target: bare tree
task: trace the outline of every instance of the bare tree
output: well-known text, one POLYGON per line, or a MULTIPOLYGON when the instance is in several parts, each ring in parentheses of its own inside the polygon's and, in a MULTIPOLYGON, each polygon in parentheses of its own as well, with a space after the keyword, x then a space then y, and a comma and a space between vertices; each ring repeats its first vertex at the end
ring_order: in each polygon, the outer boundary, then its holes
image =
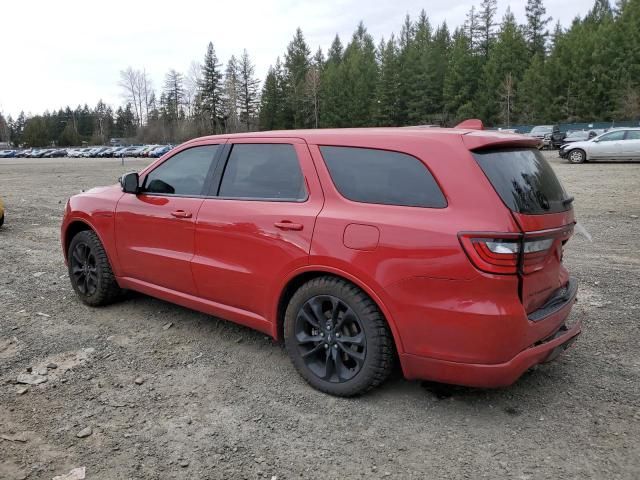
POLYGON ((501 116, 507 127, 511 126, 510 125, 511 114, 513 110, 513 101, 515 96, 515 92, 513 78, 511 72, 508 72, 500 88, 499 94, 501 99, 501 116))
POLYGON ((123 97, 134 106, 134 112, 138 126, 142 126, 142 105, 139 76, 139 71, 135 70, 130 66, 125 70, 120 70, 120 80, 118 84, 123 90, 123 97))
POLYGON ((120 80, 118 84, 122 89, 125 100, 133 105, 136 122, 140 127, 145 124, 148 117, 151 95, 153 88, 149 77, 145 70, 136 70, 130 66, 125 70, 120 70, 120 80))
POLYGON ((146 72, 146 69, 144 69, 139 77, 141 85, 141 97, 143 97, 145 110, 144 115, 144 123, 148 123, 149 112, 152 107, 151 103, 155 96, 153 93, 153 86, 151 80, 146 72))
POLYGON ((313 114, 314 128, 318 128, 319 124, 319 98, 321 74, 320 69, 317 65, 313 65, 307 72, 305 80, 305 85, 306 95, 311 106, 312 114, 313 114))
POLYGON ((200 84, 202 80, 202 65, 196 61, 192 61, 185 77, 184 81, 185 91, 184 90, 185 103, 187 108, 188 116, 192 116, 195 114, 198 90, 200 84))

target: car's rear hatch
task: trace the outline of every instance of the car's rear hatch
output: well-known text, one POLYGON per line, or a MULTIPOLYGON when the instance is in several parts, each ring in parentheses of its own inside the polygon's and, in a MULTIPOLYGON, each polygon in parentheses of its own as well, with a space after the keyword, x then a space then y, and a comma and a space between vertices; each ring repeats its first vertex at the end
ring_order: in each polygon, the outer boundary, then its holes
MULTIPOLYGON (((563 247, 572 234, 575 222, 571 198, 565 191, 551 167, 537 148, 505 144, 501 146, 489 145, 471 152, 505 206, 510 210, 521 231, 517 241, 519 245, 513 245, 514 255, 517 260, 517 273, 520 278, 520 297, 528 315, 540 309, 544 308, 558 296, 569 290, 569 274, 562 264, 563 247)), ((512 248, 506 243, 506 248, 512 248)), ((514 244, 516 240, 509 240, 514 244)), ((496 246, 495 242, 489 246, 496 246)))

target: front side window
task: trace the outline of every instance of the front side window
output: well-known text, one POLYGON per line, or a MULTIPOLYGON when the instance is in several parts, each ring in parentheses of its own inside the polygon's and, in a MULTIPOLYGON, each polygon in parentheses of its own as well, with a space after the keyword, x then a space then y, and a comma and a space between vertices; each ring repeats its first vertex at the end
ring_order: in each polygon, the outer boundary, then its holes
POLYGON ((447 206, 446 200, 436 181, 423 163, 415 157, 402 153, 383 150, 351 147, 320 146, 320 149, 333 181, 340 194, 352 201, 367 203, 419 207, 442 208, 447 206))
POLYGON ((219 192, 220 197, 229 198, 300 201, 306 199, 306 192, 303 177, 295 149, 291 144, 234 144, 223 175, 219 192))
POLYGON ((219 145, 207 145, 195 147, 179 152, 161 164, 147 175, 143 190, 146 193, 166 194, 184 196, 195 196, 202 195, 206 179, 218 149, 219 145))
POLYGON ((601 142, 613 141, 622 140, 624 137, 625 132, 622 130, 620 130, 603 135, 597 139, 601 142))

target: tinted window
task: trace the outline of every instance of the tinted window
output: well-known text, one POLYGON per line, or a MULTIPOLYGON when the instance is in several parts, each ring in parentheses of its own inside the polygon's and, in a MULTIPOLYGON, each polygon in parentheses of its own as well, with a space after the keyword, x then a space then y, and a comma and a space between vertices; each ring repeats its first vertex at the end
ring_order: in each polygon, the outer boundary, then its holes
POLYGON ((609 133, 608 133, 599 137, 598 140, 602 142, 622 140, 624 137, 625 130, 618 130, 620 131, 616 131, 609 133))
POLYGON ((302 174, 294 147, 288 144, 235 144, 233 148, 224 172, 219 193, 221 197, 231 198, 297 200, 306 199, 306 193, 302 174))
POLYGON ((444 196, 436 182, 424 164, 416 158, 406 154, 374 149, 322 146, 320 149, 333 181, 340 193, 348 199, 359 202, 406 206, 444 208, 447 204, 444 196))
POLYGON ((535 149, 506 149, 477 152, 473 154, 478 163, 505 204, 513 211, 525 214, 534 214, 553 213, 568 210, 571 206, 571 202, 565 202, 567 195, 552 169, 539 150, 535 149))
POLYGON ((627 131, 625 139, 628 140, 640 140, 640 130, 631 130, 627 131))
POLYGON ((145 192, 154 193, 182 195, 202 195, 206 178, 217 151, 219 145, 209 145, 190 148, 180 152, 170 158, 148 174, 145 183, 145 192))

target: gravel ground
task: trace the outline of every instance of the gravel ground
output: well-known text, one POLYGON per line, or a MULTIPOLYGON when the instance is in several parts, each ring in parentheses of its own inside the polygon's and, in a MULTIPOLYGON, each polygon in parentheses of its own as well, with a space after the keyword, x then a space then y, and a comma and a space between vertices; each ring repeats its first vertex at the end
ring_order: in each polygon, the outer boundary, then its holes
POLYGON ((379 389, 358 399, 336 399, 312 390, 295 372, 282 347, 255 331, 141 295, 101 310, 83 306, 71 291, 59 245, 59 228, 64 201, 78 190, 112 182, 123 172, 144 167, 145 161, 104 159, 0 160, 0 194, 6 202, 7 220, 0 232, 0 479, 48 479, 85 466, 87 479, 258 478, 391 478, 640 479, 640 299, 640 164, 567 164, 550 151, 551 163, 575 201, 578 218, 593 237, 593 244, 576 236, 570 241, 565 257, 569 268, 580 281, 580 299, 572 314, 584 318, 584 333, 566 356, 526 374, 517 384, 502 390, 483 390, 406 381, 398 374, 379 389), (48 374, 46 383, 26 387, 15 380, 29 370, 48 374))

